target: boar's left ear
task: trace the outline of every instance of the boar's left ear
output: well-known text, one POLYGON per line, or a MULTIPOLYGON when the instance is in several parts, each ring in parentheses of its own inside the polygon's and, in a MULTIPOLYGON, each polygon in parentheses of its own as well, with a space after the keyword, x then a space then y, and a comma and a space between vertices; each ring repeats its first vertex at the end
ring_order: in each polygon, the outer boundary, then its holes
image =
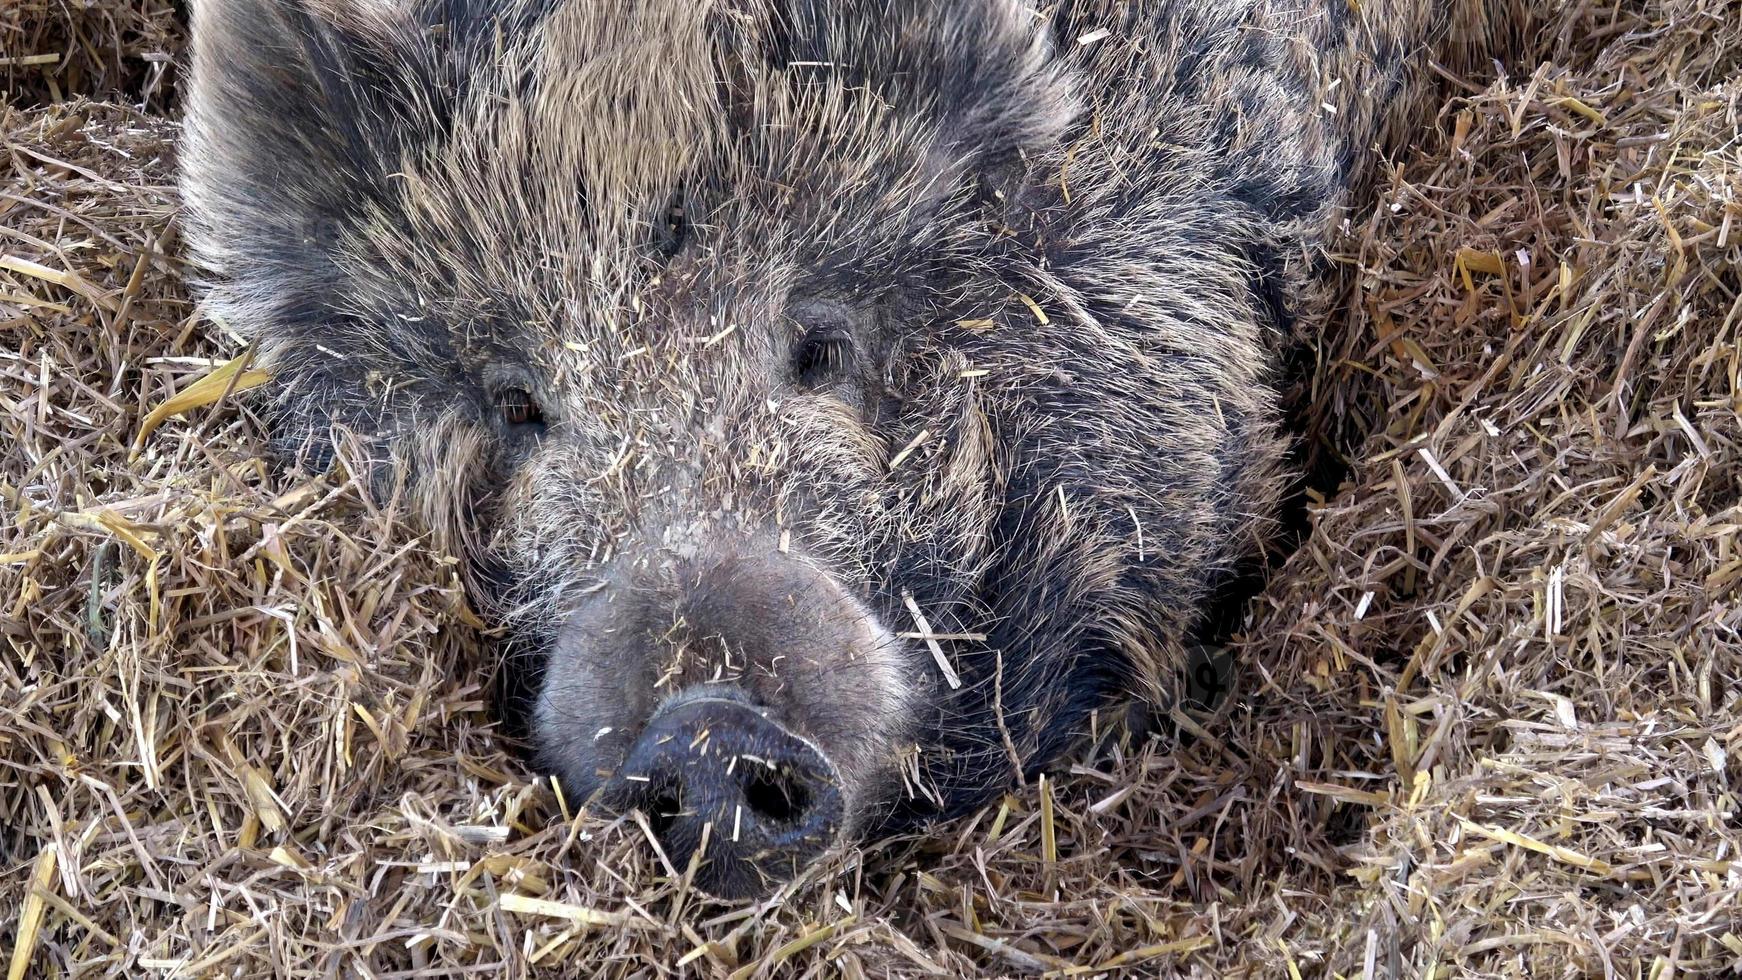
POLYGON ((775 68, 824 65, 847 76, 848 83, 868 85, 895 109, 931 121, 942 140, 939 153, 957 164, 973 166, 1057 144, 1080 114, 1081 105, 1074 77, 1054 52, 1049 24, 1021 0, 773 0, 765 55, 775 68))
POLYGON ((946 2, 897 2, 891 6, 916 8, 913 19, 901 16, 898 45, 912 46, 910 64, 898 64, 897 71, 911 72, 912 84, 934 99, 940 133, 959 159, 978 158, 982 164, 1014 154, 1038 151, 1059 143, 1081 112, 1076 79, 1054 55, 1052 36, 1046 25, 1023 0, 950 0, 946 2), (905 25, 928 24, 919 33, 905 25))

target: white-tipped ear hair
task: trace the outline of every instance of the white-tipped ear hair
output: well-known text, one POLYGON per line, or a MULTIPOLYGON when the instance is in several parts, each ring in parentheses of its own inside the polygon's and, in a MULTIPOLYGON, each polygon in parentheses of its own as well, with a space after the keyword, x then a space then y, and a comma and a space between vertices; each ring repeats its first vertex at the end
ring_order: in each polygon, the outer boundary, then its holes
POLYGON ((190 242, 196 256, 221 272, 246 271, 246 278, 216 291, 213 305, 241 325, 335 286, 331 244, 361 208, 386 204, 394 197, 390 179, 407 153, 440 131, 441 90, 432 74, 440 60, 404 5, 376 0, 196 0, 192 13, 192 58, 181 159, 182 187, 190 242))
POLYGON ((311 10, 318 16, 323 17, 335 25, 349 29, 359 29, 374 24, 386 25, 410 23, 412 4, 409 0, 308 0, 311 10))

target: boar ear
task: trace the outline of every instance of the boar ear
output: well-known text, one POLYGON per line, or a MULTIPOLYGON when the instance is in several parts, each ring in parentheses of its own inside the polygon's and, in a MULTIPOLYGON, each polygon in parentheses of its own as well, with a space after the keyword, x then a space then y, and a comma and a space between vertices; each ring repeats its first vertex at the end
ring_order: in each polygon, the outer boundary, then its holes
POLYGON ((445 132, 454 94, 447 81, 458 74, 453 39, 419 13, 457 5, 424 0, 194 0, 192 7, 192 66, 180 163, 187 235, 195 260, 216 276, 202 274, 207 308, 242 333, 259 340, 277 378, 275 404, 268 409, 280 455, 322 465, 333 423, 371 434, 385 424, 367 391, 367 358, 358 355, 379 331, 351 329, 343 311, 358 258, 344 257, 359 228, 399 221, 397 174, 424 143, 445 132))
POLYGON ((1025 0, 989 0, 983 3, 917 4, 926 9, 948 9, 930 59, 936 74, 925 81, 938 92, 939 104, 948 108, 940 126, 964 150, 980 149, 992 159, 1044 150, 1061 142, 1082 112, 1077 78, 1054 53, 1053 36, 1047 24, 1025 0))
POLYGON ((896 109, 933 121, 945 144, 939 149, 965 163, 983 163, 1057 144, 1081 112, 1075 79, 1054 52, 1049 24, 1022 0, 775 0, 769 19, 768 58, 777 69, 822 65, 846 74, 849 84, 868 84, 896 109))
POLYGON ((404 0, 195 0, 192 12, 192 70, 182 154, 182 186, 192 246, 198 258, 221 274, 242 274, 247 280, 219 286, 212 298, 219 311, 239 320, 239 328, 274 330, 287 306, 314 296, 332 296, 340 280, 334 245, 339 232, 367 210, 392 208, 392 176, 419 140, 440 131, 442 58, 404 0))

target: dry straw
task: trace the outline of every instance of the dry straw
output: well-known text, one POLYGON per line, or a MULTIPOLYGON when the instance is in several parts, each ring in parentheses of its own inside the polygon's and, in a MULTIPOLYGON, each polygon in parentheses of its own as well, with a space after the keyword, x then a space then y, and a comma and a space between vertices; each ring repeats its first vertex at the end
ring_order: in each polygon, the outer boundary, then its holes
MULTIPOLYGON (((1353 215, 1342 257, 1353 285, 1325 336, 1310 408, 1328 450, 1347 455, 1348 480, 1313 509, 1313 532, 1253 607, 1234 701, 1187 746, 1123 744, 933 835, 847 853, 763 904, 724 908, 695 895, 646 843, 641 823, 576 814, 502 750, 489 731, 488 663, 449 559, 407 532, 398 505, 366 502, 342 476, 295 484, 269 470, 240 372, 194 387, 244 348, 190 305, 175 233, 170 127, 136 111, 90 102, 0 112, 0 780, 0 962, 21 976, 839 976, 1114 973, 1278 976, 1699 976, 1742 964, 1742 490, 1742 4, 1720 0, 1635 0, 1559 10, 1533 58, 1492 87, 1460 86, 1418 148, 1378 174, 1376 198, 1353 215)), ((119 85, 137 101, 157 76, 145 56, 174 49, 168 13, 154 0, 24 1, 0 11, 0 50, 17 100, 119 85)))

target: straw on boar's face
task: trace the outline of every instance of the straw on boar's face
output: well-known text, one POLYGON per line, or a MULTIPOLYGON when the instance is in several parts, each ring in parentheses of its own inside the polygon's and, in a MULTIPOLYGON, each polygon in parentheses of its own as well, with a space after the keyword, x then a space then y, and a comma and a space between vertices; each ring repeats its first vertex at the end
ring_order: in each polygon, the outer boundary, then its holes
POLYGON ((868 834, 977 805, 1068 749, 1111 704, 1165 695, 1193 610, 1249 542, 1252 514, 1266 511, 1276 453, 1251 263, 1202 231, 1241 220, 1205 172, 1130 156, 1126 176, 1091 162, 1071 185, 1062 179, 1068 146, 1093 138, 1083 77, 1055 51, 1045 24, 1013 0, 622 0, 200 0, 184 161, 192 238, 216 276, 210 306, 259 338, 276 379, 276 434, 292 452, 321 452, 338 426, 404 463, 429 520, 460 532, 476 567, 488 569, 490 610, 544 667, 530 721, 538 759, 571 796, 645 810, 680 871, 706 838, 698 881, 717 894, 748 894, 789 875, 843 834, 868 834))

